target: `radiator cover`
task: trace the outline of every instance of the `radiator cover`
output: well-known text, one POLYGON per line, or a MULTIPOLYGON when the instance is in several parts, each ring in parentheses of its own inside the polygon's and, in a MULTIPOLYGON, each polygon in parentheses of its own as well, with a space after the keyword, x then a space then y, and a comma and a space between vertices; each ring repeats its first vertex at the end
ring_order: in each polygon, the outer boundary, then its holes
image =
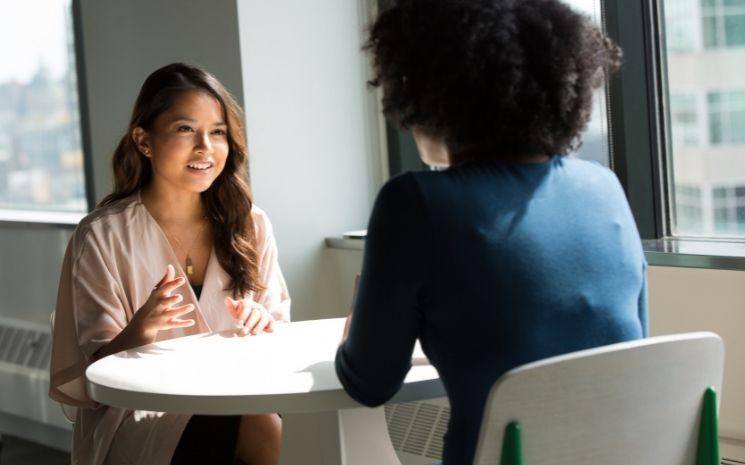
POLYGON ((48 397, 49 379, 49 364, 51 352, 51 334, 48 326, 25 321, 0 317, 0 411, 2 415, 0 423, 0 432, 16 436, 52 447, 69 450, 71 426, 62 413, 60 405, 48 397), (39 427, 31 427, 34 423, 39 427))

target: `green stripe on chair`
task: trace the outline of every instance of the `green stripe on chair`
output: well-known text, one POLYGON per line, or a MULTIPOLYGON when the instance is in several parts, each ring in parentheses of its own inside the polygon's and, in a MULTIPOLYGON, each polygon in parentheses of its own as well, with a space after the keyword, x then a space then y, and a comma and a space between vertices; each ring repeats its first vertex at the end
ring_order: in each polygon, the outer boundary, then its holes
POLYGON ((717 402, 716 392, 713 387, 708 387, 704 394, 704 400, 699 431, 699 435, 696 460, 696 465, 720 465, 720 459, 718 433, 717 402))

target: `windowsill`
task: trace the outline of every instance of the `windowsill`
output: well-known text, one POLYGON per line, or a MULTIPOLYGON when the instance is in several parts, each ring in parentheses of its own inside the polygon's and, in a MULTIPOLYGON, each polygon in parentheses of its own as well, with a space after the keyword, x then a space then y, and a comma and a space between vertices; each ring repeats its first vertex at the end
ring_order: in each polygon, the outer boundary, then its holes
MULTIPOLYGON (((745 241, 728 240, 682 239, 664 238, 666 239, 643 240, 644 253, 649 265, 657 266, 682 267, 745 271, 745 241)), ((352 250, 364 250, 364 238, 326 237, 326 246, 333 249, 352 250)))
POLYGON ((14 210, 0 209, 0 226, 10 225, 13 226, 44 226, 74 228, 88 213, 56 212, 50 211, 14 210))
POLYGON ((660 266, 699 268, 728 270, 745 271, 745 241, 733 239, 729 240, 720 239, 664 238, 643 241, 644 252, 649 265, 660 266))
POLYGON ((333 249, 358 250, 364 250, 364 238, 349 238, 342 236, 338 237, 329 237, 325 239, 326 247, 333 249))

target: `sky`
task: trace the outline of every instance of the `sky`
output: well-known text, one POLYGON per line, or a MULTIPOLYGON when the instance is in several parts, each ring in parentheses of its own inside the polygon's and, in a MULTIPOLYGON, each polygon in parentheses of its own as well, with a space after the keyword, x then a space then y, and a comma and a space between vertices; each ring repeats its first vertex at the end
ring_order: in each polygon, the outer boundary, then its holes
POLYGON ((0 0, 0 62, 0 83, 14 80, 27 83, 41 64, 49 68, 54 77, 58 77, 67 69, 66 20, 65 15, 70 7, 70 0, 0 0))

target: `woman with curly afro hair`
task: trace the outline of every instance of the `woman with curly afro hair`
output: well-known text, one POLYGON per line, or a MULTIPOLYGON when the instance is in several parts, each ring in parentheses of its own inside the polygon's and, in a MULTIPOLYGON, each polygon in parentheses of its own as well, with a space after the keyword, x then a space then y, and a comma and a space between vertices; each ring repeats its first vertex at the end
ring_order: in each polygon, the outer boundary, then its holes
POLYGON ((394 396, 409 369, 414 342, 419 338, 429 359, 438 370, 451 402, 451 418, 444 448, 444 465, 472 464, 486 397, 495 380, 509 369, 528 362, 563 353, 647 336, 646 269, 640 238, 622 188, 612 172, 598 164, 564 156, 576 149, 590 116, 594 91, 620 66, 621 51, 590 19, 557 0, 400 0, 376 18, 366 48, 373 56, 375 77, 370 84, 382 87, 384 112, 390 120, 413 131, 422 160, 445 170, 404 174, 388 181, 378 195, 369 224, 361 276, 347 336, 337 352, 336 370, 347 392, 364 405, 377 406, 394 396))

